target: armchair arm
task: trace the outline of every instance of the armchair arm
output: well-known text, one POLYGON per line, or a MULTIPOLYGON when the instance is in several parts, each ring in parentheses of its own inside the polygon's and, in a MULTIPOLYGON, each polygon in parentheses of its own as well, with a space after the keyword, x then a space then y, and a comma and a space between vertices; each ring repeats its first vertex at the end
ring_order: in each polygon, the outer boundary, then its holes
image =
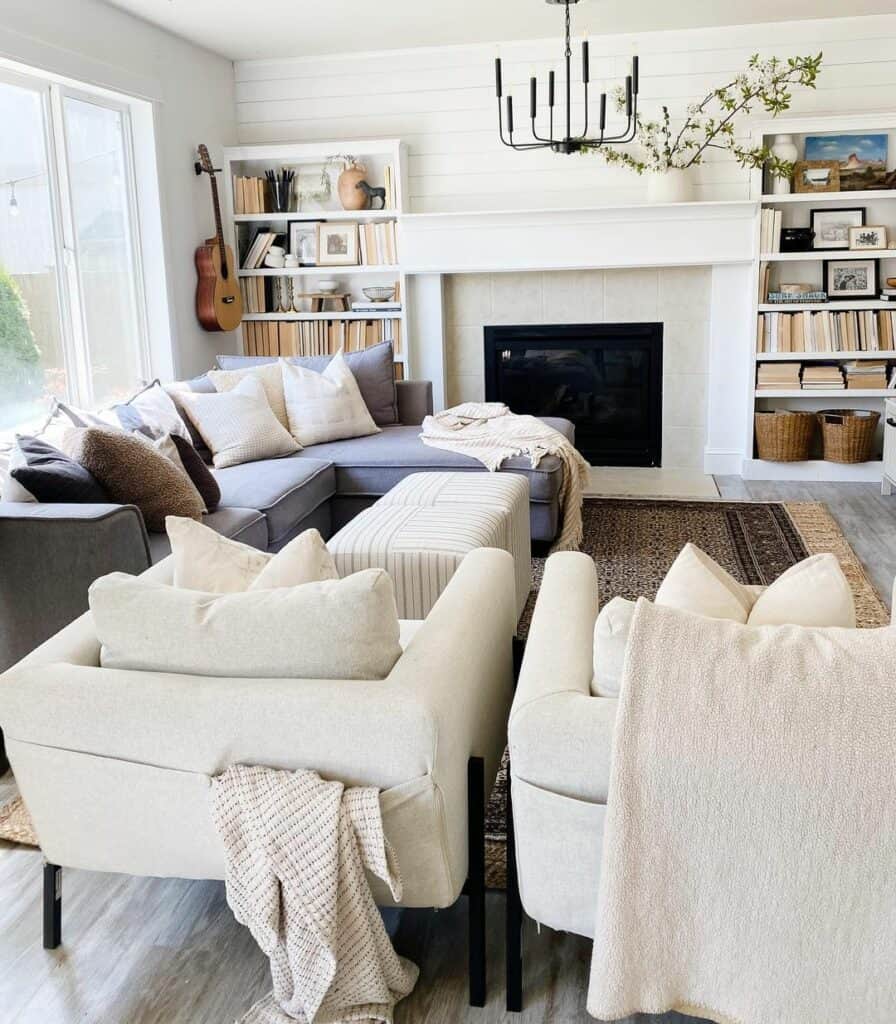
POLYGON ((86 610, 88 586, 97 578, 111 571, 140 573, 151 564, 148 539, 142 516, 136 507, 128 505, 37 504, 0 502, 0 635, 0 672, 12 665, 47 638, 51 637, 86 610))
POLYGON ((399 422, 403 425, 421 425, 425 417, 433 413, 433 402, 432 383, 428 381, 397 381, 396 390, 399 422))

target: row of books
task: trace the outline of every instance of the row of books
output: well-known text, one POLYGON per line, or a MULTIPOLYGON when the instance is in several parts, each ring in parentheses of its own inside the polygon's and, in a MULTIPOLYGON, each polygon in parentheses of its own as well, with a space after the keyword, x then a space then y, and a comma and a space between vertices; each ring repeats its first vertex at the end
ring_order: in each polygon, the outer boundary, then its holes
POLYGON ((896 350, 896 310, 856 310, 837 312, 830 309, 818 312, 780 313, 760 313, 757 320, 756 353, 803 352, 882 351, 896 350))
POLYGON ((394 265, 398 263, 395 225, 395 221, 360 223, 359 228, 359 248, 361 265, 394 265))
POLYGON ((896 367, 891 367, 886 360, 859 361, 855 360, 841 364, 785 362, 759 363, 757 367, 756 391, 793 390, 813 391, 848 390, 883 390, 896 386, 896 367))
POLYGON ((769 208, 764 208, 761 213, 760 232, 760 252, 766 253, 780 252, 780 244, 782 228, 782 211, 769 208))
POLYGON ((277 232, 258 231, 242 262, 242 269, 259 269, 263 267, 265 258, 272 246, 280 236, 277 232))
MULTIPOLYGON (((267 178, 254 176, 236 176, 232 177, 234 214, 260 214, 273 211, 273 205, 267 178)), ((391 165, 384 167, 384 185, 386 189, 386 208, 393 211, 396 207, 396 187, 394 171, 391 165)))
POLYGON ((341 348, 346 352, 357 352, 385 341, 391 341, 395 355, 402 353, 402 325, 400 319, 374 320, 348 320, 312 321, 306 320, 284 321, 245 321, 243 325, 246 355, 283 356, 312 356, 334 354, 341 348))

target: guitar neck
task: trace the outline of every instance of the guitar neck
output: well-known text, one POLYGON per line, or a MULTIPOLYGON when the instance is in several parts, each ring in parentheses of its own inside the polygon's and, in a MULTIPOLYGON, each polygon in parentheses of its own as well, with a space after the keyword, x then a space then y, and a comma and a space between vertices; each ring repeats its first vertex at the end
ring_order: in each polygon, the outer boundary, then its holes
POLYGON ((222 277, 229 277, 229 272, 225 255, 225 248, 218 190, 216 178, 214 172, 209 173, 212 195, 214 216, 215 220, 215 232, 216 240, 221 256, 222 277))

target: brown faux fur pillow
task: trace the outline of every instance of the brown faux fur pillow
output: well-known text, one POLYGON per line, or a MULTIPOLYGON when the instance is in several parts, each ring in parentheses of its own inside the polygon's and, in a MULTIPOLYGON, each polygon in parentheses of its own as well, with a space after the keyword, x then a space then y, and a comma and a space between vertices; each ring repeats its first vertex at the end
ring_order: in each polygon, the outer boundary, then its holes
POLYGON ((121 432, 92 427, 84 430, 74 431, 66 440, 67 453, 89 471, 107 492, 110 501, 137 506, 143 515, 148 531, 165 532, 165 516, 174 515, 200 520, 204 509, 202 499, 186 473, 144 440, 121 432))

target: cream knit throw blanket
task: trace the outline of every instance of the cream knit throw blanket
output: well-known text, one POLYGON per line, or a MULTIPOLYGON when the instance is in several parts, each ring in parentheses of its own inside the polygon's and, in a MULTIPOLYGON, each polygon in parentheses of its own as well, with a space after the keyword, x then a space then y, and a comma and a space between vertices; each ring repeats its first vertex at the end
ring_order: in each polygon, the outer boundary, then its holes
POLYGON ((226 897, 238 921, 246 925, 270 961, 274 992, 254 1005, 241 1019, 242 1024, 285 1024, 297 1021, 325 1024, 367 1020, 391 1022, 394 1004, 413 990, 418 974, 416 966, 396 955, 371 894, 364 868, 388 883, 395 900, 401 899, 401 881, 383 832, 378 793, 374 788, 345 789, 339 782, 327 782, 311 771, 290 772, 236 765, 211 781, 215 823, 226 850, 226 897))
POLYGON ((616 727, 601 867, 588 1011, 603 1020, 674 1010, 726 1024, 891 1024, 896 1018, 896 782, 896 629, 813 629, 793 627, 745 627, 653 605, 641 599, 636 610, 628 644, 616 727))
POLYGON ((555 455, 562 462, 562 477, 559 499, 562 520, 560 534, 553 546, 552 551, 577 550, 583 538, 582 511, 583 496, 588 482, 588 464, 575 447, 560 433, 533 416, 512 414, 506 405, 499 403, 465 403, 425 419, 422 428, 421 440, 427 445, 464 454, 481 461, 490 472, 498 470, 506 458, 528 456, 534 469, 545 455, 555 455))

